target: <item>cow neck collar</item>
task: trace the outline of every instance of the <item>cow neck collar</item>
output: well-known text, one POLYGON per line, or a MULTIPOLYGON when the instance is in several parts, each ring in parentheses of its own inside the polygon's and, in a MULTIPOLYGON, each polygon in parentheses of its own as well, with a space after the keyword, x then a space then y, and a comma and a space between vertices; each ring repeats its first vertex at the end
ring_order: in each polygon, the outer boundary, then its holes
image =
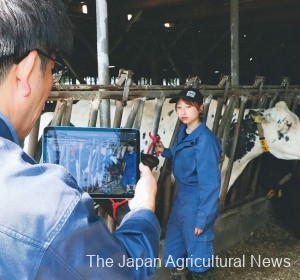
POLYGON ((261 122, 262 122, 262 119, 258 112, 255 112, 254 122, 256 123, 258 131, 259 137, 260 145, 264 153, 269 152, 269 148, 265 138, 261 122))

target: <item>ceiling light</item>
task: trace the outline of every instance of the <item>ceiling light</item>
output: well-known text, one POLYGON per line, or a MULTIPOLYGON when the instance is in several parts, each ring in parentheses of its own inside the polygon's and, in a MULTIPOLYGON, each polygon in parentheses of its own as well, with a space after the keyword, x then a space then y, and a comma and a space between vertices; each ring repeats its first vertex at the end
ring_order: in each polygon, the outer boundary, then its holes
POLYGON ((164 27, 169 28, 170 28, 174 27, 174 23, 164 23, 164 27))
POLYGON ((82 7, 82 13, 87 14, 88 13, 88 9, 86 4, 83 4, 82 7))

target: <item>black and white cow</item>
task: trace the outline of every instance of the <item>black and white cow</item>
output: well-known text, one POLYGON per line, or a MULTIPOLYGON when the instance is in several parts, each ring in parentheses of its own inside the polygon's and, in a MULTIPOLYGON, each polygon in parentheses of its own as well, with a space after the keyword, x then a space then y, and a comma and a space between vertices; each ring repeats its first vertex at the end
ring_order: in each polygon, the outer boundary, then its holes
MULTIPOLYGON (((233 167, 229 183, 228 191, 246 166, 250 161, 263 153, 263 150, 260 144, 259 136, 256 123, 254 121, 253 111, 256 111, 261 117, 261 124, 266 143, 267 143, 270 153, 279 159, 291 160, 300 159, 300 122, 298 117, 292 112, 288 108, 285 102, 280 101, 273 108, 267 109, 245 110, 238 141, 235 153, 233 167)), ((231 125, 231 131, 228 145, 225 151, 225 158, 222 167, 222 183, 224 179, 228 161, 233 134, 237 119, 239 110, 235 109, 231 125)), ((215 100, 212 100, 209 109, 207 117, 207 124, 211 129, 213 122, 217 105, 215 100)))

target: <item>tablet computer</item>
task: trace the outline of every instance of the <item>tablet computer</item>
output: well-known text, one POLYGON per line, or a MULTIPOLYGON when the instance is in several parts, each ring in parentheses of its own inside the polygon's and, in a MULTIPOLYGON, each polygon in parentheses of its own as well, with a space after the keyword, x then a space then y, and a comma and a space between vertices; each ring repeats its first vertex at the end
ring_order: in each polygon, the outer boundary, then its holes
POLYGON ((42 147, 42 159, 44 163, 50 163, 62 165, 74 176, 80 188, 89 193, 93 199, 110 198, 133 198, 136 184, 139 178, 139 171, 138 167, 140 160, 140 135, 138 129, 109 128, 53 126, 49 126, 44 129, 42 147))

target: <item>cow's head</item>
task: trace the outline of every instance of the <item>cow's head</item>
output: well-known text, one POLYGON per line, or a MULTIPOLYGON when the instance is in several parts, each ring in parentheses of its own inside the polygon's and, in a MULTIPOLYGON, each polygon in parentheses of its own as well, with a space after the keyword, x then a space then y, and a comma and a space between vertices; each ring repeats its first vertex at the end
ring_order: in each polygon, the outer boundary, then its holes
POLYGON ((300 122, 298 117, 292 112, 288 108, 285 102, 280 101, 272 108, 265 110, 262 117, 262 124, 266 140, 269 147, 270 152, 276 157, 280 159, 293 160, 300 159, 300 122))

